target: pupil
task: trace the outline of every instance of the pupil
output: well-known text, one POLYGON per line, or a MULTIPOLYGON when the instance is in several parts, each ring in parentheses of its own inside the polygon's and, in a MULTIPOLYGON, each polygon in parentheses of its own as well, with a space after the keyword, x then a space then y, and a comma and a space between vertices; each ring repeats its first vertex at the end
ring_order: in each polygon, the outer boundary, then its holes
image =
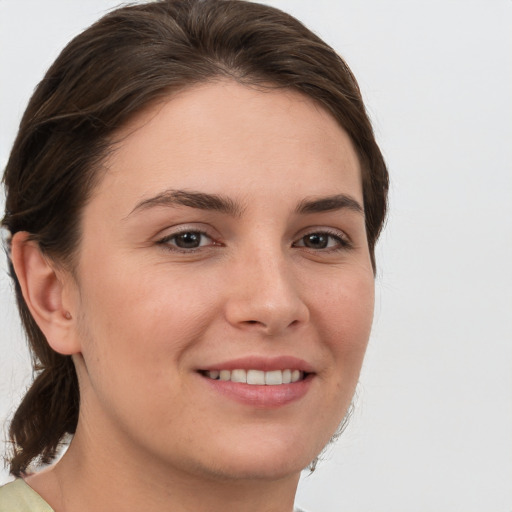
POLYGON ((307 247, 312 248, 318 249, 319 248, 326 248, 328 244, 328 237, 324 235, 320 234, 312 234, 306 236, 304 242, 307 247))
POLYGON ((176 237, 176 245, 181 248, 194 248, 199 247, 201 235, 198 233, 189 232, 187 233, 182 233, 176 237))

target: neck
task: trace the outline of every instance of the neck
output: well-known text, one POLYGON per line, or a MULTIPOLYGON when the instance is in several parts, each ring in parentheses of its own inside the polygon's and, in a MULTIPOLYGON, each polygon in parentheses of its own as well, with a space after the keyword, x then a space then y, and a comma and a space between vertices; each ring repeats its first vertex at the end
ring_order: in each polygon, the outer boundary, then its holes
POLYGON ((144 460, 120 446, 92 447, 89 436, 78 430, 67 452, 51 471, 33 477, 28 483, 58 512, 78 512, 122 510, 128 512, 144 511, 149 512, 183 512, 193 510, 197 512, 219 512, 227 510, 242 512, 292 512, 294 499, 300 473, 272 478, 230 478, 219 475, 207 475, 198 471, 180 471, 154 460, 144 460))

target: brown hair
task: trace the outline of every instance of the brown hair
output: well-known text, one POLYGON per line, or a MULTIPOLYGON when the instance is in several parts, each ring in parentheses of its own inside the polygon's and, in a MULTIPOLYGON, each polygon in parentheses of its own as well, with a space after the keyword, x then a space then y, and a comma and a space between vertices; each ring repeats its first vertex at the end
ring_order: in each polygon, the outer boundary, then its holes
MULTIPOLYGON (((294 89, 314 99, 331 113, 350 136, 361 161, 367 237, 372 261, 375 270, 374 248, 385 218, 388 184, 387 170, 373 133, 356 81, 347 65, 332 49, 294 18, 274 8, 238 0, 165 0, 120 8, 110 13, 72 40, 59 56, 35 91, 24 114, 4 175, 7 198, 3 224, 10 232, 27 231, 47 256, 71 269, 80 237, 80 214, 94 188, 112 136, 132 116, 150 102, 191 85, 219 78, 229 78, 243 84, 294 89)), ((11 473, 20 476, 35 458, 46 464, 52 460, 63 437, 76 431, 79 408, 78 381, 71 358, 54 352, 31 316, 23 298, 13 267, 9 261, 20 313, 33 354, 35 379, 14 416, 10 428, 12 446, 11 473)))

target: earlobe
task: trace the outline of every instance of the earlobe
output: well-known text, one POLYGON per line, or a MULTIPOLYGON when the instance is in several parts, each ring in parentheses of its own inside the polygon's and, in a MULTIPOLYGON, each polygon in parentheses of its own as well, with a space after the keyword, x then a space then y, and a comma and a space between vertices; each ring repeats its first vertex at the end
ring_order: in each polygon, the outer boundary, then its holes
POLYGON ((75 323, 72 312, 72 305, 65 291, 64 271, 59 271, 41 251, 37 242, 30 240, 28 232, 18 232, 12 237, 11 254, 12 262, 21 288, 24 299, 34 319, 45 336, 50 346, 57 352, 68 355, 80 352, 80 347, 76 334, 75 323))

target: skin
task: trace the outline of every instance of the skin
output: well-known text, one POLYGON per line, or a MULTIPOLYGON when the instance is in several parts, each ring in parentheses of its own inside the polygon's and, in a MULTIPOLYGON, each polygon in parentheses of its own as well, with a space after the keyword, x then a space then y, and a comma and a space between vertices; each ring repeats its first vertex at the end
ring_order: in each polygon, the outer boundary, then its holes
POLYGON ((353 206, 363 204, 360 166, 350 139, 328 112, 297 92, 279 90, 263 91, 224 81, 193 87, 141 112, 118 134, 116 148, 105 163, 106 171, 83 213, 81 242, 73 275, 43 258, 22 233, 15 236, 12 255, 29 307, 54 349, 73 356, 80 382, 81 406, 77 432, 66 454, 54 468, 26 479, 58 512, 87 510, 206 511, 221 510, 290 512, 300 472, 324 447, 343 418, 354 393, 371 328, 374 297, 374 280, 365 232, 364 213, 353 206), (270 358, 286 355, 308 362, 312 375, 305 395, 284 405, 271 407, 243 404, 214 390, 198 370, 244 356, 270 358), (158 204, 147 200, 177 189, 219 195, 237 207, 229 212, 172 204, 158 204), (324 211, 297 212, 298 205, 333 195, 348 197, 353 203, 324 211), (200 247, 179 249, 176 233, 195 231, 200 247), (326 248, 312 234, 322 235, 326 248))

